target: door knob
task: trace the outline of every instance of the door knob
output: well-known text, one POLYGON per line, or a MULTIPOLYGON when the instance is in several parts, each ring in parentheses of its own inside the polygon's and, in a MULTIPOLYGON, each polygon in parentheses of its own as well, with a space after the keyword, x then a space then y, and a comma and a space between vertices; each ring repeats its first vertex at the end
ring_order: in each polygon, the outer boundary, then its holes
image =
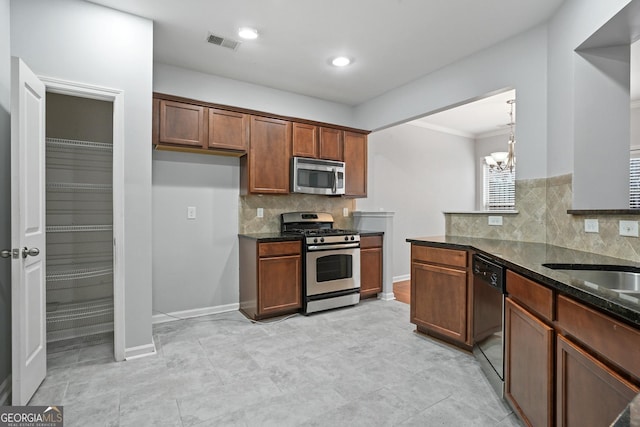
POLYGON ((22 250, 22 257, 25 258, 28 256, 35 256, 39 255, 40 252, 38 248, 33 248, 29 249, 26 247, 25 246, 22 250))
POLYGON ((0 251, 0 258, 10 258, 12 255, 12 250, 4 250, 0 251))

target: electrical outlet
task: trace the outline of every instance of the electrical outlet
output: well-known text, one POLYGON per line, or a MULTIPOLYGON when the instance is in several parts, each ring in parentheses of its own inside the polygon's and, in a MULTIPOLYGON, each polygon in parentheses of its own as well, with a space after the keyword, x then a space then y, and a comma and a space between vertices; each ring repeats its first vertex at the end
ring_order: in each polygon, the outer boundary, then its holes
POLYGON ((599 226, 598 219, 585 219, 584 222, 584 231, 588 233, 598 233, 599 231, 599 226))
POLYGON ((638 237, 639 233, 638 232, 638 221, 628 221, 621 220, 619 223, 619 233, 621 236, 638 237))
POLYGON ((501 216, 489 216, 488 219, 488 225, 497 226, 502 226, 503 224, 503 217, 501 216))
POLYGON ((191 220, 196 219, 196 207, 195 207, 192 206, 187 208, 187 219, 191 220))
POLYGON ((264 212, 263 208, 257 208, 257 217, 259 218, 263 218, 264 214, 264 212))
POLYGON ((346 207, 344 207, 343 210, 343 215, 344 217, 348 217, 349 215, 349 209, 346 207))

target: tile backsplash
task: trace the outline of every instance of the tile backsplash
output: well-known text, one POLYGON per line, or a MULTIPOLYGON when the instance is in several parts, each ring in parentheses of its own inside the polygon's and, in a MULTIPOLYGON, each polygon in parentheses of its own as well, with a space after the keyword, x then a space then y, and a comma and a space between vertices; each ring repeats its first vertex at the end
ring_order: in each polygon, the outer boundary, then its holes
POLYGON ((513 240, 533 242, 545 242, 546 188, 545 178, 535 180, 522 180, 516 181, 516 189, 515 193, 517 214, 489 213, 445 213, 445 219, 446 235, 452 235, 494 239, 513 240), (499 215, 503 217, 503 226, 488 226, 488 219, 490 215, 499 215))
POLYGON ((340 197, 300 194, 292 194, 288 195, 248 195, 239 197, 239 234, 280 232, 280 214, 285 212, 306 211, 332 213, 334 220, 334 228, 341 228, 348 229, 353 228, 353 220, 352 213, 355 207, 355 200, 340 197), (257 217, 257 208, 263 208, 263 218, 257 217), (343 217, 343 208, 348 208, 349 217, 343 217))
POLYGON ((572 249, 596 253, 640 262, 640 238, 619 236, 619 220, 640 221, 640 215, 595 215, 585 216, 568 214, 572 203, 572 174, 543 179, 516 181, 516 209, 519 213, 503 215, 503 226, 489 226, 487 218, 492 213, 472 214, 445 214, 446 234, 451 235, 534 242, 542 242, 572 249), (584 228, 584 219, 597 219, 599 224, 599 233, 585 233, 584 228))

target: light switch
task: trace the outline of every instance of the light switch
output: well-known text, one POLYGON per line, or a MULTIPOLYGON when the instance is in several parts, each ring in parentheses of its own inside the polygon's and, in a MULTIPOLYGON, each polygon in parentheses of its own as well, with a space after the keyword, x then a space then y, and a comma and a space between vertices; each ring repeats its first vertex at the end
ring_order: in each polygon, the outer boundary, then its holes
POLYGON ((349 215, 349 209, 346 207, 344 207, 343 210, 343 217, 348 217, 349 215))
POLYGON ((263 208, 257 208, 257 217, 259 218, 263 218, 264 214, 264 212, 263 208))
POLYGON ((196 207, 195 207, 192 206, 187 208, 187 219, 194 220, 192 219, 196 219, 196 207))

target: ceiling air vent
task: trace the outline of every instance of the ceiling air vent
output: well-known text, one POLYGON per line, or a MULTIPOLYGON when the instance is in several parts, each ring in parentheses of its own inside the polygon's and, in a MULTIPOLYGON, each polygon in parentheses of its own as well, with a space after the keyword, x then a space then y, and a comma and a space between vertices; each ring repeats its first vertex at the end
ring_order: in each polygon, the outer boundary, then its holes
POLYGON ((230 49, 235 51, 241 43, 235 40, 216 35, 210 32, 207 37, 207 42, 219 46, 230 49))

